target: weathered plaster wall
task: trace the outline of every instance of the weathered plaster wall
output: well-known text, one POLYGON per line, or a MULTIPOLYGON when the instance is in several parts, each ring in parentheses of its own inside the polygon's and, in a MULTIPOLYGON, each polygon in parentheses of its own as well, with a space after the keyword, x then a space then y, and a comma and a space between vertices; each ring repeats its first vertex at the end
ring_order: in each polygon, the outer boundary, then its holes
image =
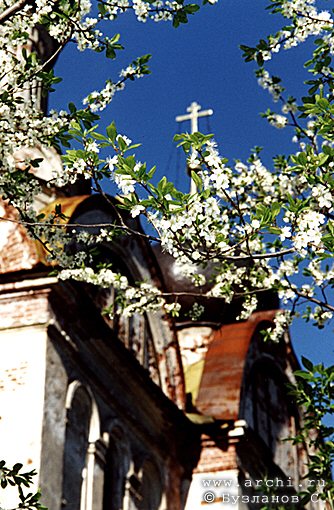
POLYGON ((66 415, 65 401, 68 384, 68 377, 60 356, 50 339, 48 338, 46 353, 46 373, 45 402, 43 416, 42 447, 41 458, 40 483, 42 488, 43 502, 50 510, 61 509, 63 464, 63 454, 65 437, 66 415))
MULTIPOLYGON (((0 331, 0 434, 1 456, 10 465, 21 462, 28 471, 32 469, 40 470, 40 457, 42 445, 42 430, 45 382, 45 360, 47 336, 44 326, 33 326, 4 330, 0 331)), ((1 501, 1 506, 12 508, 11 501, 1 501)), ((39 484, 37 478, 35 485, 36 490, 39 484)), ((5 495, 8 491, 2 491, 5 495)))
POLYGON ((200 510, 206 507, 212 510, 221 510, 222 508, 225 510, 241 510, 242 506, 230 503, 223 503, 222 498, 223 493, 226 493, 230 496, 237 496, 239 493, 238 474, 238 470, 234 469, 226 469, 218 471, 210 472, 198 472, 194 474, 187 500, 185 510, 200 510))

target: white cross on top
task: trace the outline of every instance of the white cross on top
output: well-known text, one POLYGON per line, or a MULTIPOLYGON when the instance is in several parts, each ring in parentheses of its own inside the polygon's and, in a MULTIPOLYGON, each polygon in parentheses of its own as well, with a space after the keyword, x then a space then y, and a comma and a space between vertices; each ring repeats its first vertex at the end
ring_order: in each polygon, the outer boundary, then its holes
MULTIPOLYGON (((192 102, 190 106, 186 109, 189 114, 181 115, 176 117, 176 122, 181 122, 189 120, 191 121, 191 134, 198 132, 198 118, 206 116, 210 116, 213 114, 213 110, 211 109, 200 111, 201 107, 197 102, 192 102)), ((192 194, 196 192, 197 188, 195 182, 191 178, 190 191, 192 194)), ((192 148, 192 155, 195 152, 192 148)))
POLYGON ((210 116, 213 114, 213 110, 211 109, 200 111, 201 107, 197 102, 192 102, 190 106, 187 108, 187 112, 189 112, 189 114, 181 115, 176 117, 176 122, 180 122, 188 120, 192 121, 191 122, 191 134, 198 132, 198 119, 199 117, 210 116))

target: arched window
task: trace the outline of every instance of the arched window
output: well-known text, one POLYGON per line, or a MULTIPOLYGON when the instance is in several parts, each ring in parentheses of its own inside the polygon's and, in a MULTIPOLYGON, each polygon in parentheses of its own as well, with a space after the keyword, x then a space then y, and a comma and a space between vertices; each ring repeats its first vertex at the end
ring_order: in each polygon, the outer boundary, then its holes
POLYGON ((129 458, 128 449, 121 430, 116 427, 109 436, 109 443, 106 454, 104 476, 103 501, 103 510, 119 510, 123 509, 123 503, 125 495, 125 489, 126 479, 129 469, 129 458))
POLYGON ((63 473, 62 506, 63 510, 90 510, 92 506, 94 471, 95 443, 99 438, 99 420, 97 406, 89 390, 78 381, 74 381, 69 386, 66 400, 67 416, 63 466, 63 473))
POLYGON ((150 460, 146 460, 143 465, 140 471, 140 486, 138 491, 138 495, 136 503, 137 510, 159 510, 163 494, 163 487, 161 474, 155 463, 150 460))
POLYGON ((283 467, 286 474, 294 479, 298 477, 297 455, 296 448, 286 439, 295 435, 296 427, 297 411, 292 404, 288 394, 287 379, 280 371, 273 361, 265 357, 253 364, 245 382, 245 390, 243 408, 243 417, 247 422, 261 438, 271 450, 274 462, 279 466, 283 467))

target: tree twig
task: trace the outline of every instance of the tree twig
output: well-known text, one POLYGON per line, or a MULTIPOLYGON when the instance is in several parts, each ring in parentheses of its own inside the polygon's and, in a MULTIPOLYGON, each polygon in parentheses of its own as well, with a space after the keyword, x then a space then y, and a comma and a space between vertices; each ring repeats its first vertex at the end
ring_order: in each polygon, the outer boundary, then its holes
POLYGON ((107 223, 84 224, 80 223, 64 223, 42 222, 34 222, 10 219, 11 218, 0 217, 0 221, 5 221, 13 223, 27 227, 44 227, 42 226, 50 227, 65 228, 69 227, 76 228, 107 228, 109 227, 116 228, 127 231, 127 232, 153 241, 160 242, 159 238, 132 229, 124 224, 122 225, 107 223))
POLYGON ((11 6, 6 9, 1 13, 0 14, 0 23, 3 23, 7 21, 14 15, 19 11, 26 5, 30 3, 29 0, 19 0, 11 6))

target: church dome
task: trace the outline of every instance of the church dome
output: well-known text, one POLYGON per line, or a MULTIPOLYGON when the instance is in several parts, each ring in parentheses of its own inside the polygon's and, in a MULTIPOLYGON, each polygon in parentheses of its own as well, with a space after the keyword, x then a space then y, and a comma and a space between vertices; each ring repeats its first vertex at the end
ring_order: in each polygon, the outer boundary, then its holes
MULTIPOLYGON (((182 307, 180 315, 176 320, 179 326, 202 324, 207 324, 211 326, 232 323, 241 311, 242 299, 234 299, 229 305, 220 298, 208 298, 204 295, 210 290, 210 283, 200 287, 195 287, 190 280, 181 274, 173 257, 166 252, 162 251, 161 246, 157 244, 153 246, 153 250, 158 262, 163 278, 163 284, 166 292, 178 295, 177 298, 182 307), (195 302, 204 307, 204 311, 201 317, 198 321, 193 321, 190 316, 192 308, 195 302)), ((257 311, 273 310, 279 308, 279 302, 277 294, 271 290, 258 294, 258 306, 257 311)), ((210 266, 203 272, 208 279, 211 269, 210 266)), ((171 296, 171 300, 176 299, 171 296)))

